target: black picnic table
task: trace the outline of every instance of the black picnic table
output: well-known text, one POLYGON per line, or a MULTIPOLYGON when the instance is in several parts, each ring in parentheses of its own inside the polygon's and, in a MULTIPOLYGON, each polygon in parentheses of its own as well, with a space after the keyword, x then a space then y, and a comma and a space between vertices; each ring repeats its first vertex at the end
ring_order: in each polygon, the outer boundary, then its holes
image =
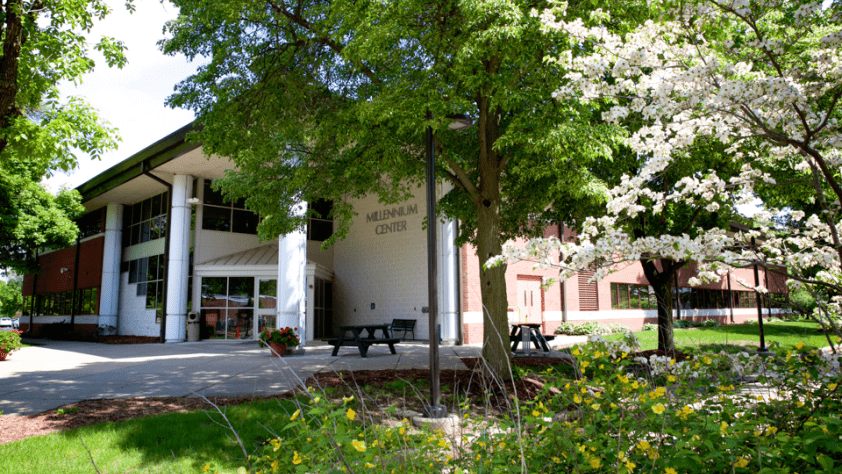
POLYGON ((361 357, 367 357, 367 352, 369 347, 374 344, 388 344, 392 354, 397 354, 394 345, 400 342, 400 338, 392 338, 389 324, 369 324, 367 325, 340 325, 334 326, 340 336, 327 341, 334 346, 331 356, 337 356, 339 348, 345 346, 358 348, 360 353, 361 357), (380 336, 377 335, 379 330, 380 336))
POLYGON ((516 353, 518 345, 523 344, 523 355, 527 356, 531 356, 530 342, 534 345, 536 350, 542 350, 547 354, 550 350, 546 336, 541 334, 541 323, 518 323, 511 324, 512 328, 510 335, 510 340, 512 344, 511 351, 516 353))

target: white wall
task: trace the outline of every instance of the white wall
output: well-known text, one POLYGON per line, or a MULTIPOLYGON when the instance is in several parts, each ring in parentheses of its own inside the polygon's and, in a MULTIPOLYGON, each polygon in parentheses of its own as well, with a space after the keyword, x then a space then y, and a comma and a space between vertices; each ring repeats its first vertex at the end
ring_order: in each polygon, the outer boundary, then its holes
POLYGON ((398 205, 382 205, 372 196, 352 203, 358 215, 347 237, 334 245, 334 324, 389 323, 395 318, 418 320, 415 331, 416 338, 424 339, 428 337, 427 313, 422 313, 422 307, 428 306, 427 273, 427 250, 426 233, 421 227, 426 214, 425 189, 419 186, 413 199, 398 205), (417 207, 417 213, 367 222, 369 213, 401 208, 407 206, 417 207), (378 226, 405 222, 405 230, 377 235, 378 226), (371 310, 371 303, 375 303, 375 309, 371 310))
POLYGON ((150 336, 155 337, 160 336, 160 324, 155 322, 156 316, 156 310, 152 309, 146 309, 146 296, 136 296, 137 284, 128 284, 128 272, 123 272, 120 276, 120 286, 121 290, 120 303, 120 309, 118 321, 118 334, 123 335, 150 336))
POLYGON ((202 228, 201 232, 196 232, 199 236, 194 248, 194 264, 200 264, 221 257, 229 255, 264 245, 269 242, 260 242, 256 235, 237 233, 206 230, 202 228))

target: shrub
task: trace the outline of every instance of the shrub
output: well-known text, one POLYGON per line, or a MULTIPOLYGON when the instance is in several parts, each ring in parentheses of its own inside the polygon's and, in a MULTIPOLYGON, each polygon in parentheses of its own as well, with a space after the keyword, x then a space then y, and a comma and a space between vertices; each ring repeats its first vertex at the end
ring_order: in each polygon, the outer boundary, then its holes
POLYGON ((658 326, 655 324, 649 323, 645 323, 642 328, 643 331, 654 331, 658 329, 658 326))
POLYGON ((621 332, 628 332, 631 330, 626 326, 619 323, 613 323, 603 324, 592 321, 579 323, 563 322, 555 331, 556 334, 573 335, 606 335, 621 332))
POLYGON ((10 331, 4 331, 0 332, 0 352, 8 354, 20 349, 21 347, 20 331, 14 330, 10 331))

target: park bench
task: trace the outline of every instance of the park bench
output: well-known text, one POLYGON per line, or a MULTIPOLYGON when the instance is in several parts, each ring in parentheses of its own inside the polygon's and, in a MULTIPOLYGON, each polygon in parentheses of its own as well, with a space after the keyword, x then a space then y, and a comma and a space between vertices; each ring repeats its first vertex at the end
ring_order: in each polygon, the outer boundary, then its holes
POLYGON ((339 337, 328 340, 328 343, 334 346, 331 356, 337 356, 340 347, 357 347, 360 353, 361 357, 367 357, 367 352, 370 346, 376 344, 388 344, 392 354, 396 354, 395 344, 399 343, 401 339, 392 337, 389 332, 389 325, 385 324, 377 325, 355 325, 335 326, 339 337), (381 331, 381 336, 377 337, 377 331, 381 331))
POLYGON ((403 331, 403 336, 400 340, 405 340, 408 332, 412 332, 412 341, 415 338, 414 333, 414 328, 416 324, 416 320, 404 319, 394 319, 390 325, 393 336, 395 331, 403 331))

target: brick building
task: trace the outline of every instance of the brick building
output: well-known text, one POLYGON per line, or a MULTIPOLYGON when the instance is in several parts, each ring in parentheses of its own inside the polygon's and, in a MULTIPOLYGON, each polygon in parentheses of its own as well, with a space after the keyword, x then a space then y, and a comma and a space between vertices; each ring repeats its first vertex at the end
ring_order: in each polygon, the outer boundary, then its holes
MULTIPOLYGON (((264 327, 300 327, 303 342, 329 337, 334 324, 388 323, 394 318, 419 320, 415 335, 427 339, 426 234, 422 228, 425 212, 425 188, 418 187, 414 197, 401 205, 385 206, 372 196, 353 202, 358 215, 347 237, 324 251, 320 244, 333 232, 330 219, 311 218, 306 232, 291 234, 272 242, 260 242, 255 231, 260 218, 240 203, 227 201, 211 188, 211 183, 234 165, 225 158, 204 156, 198 145, 185 143, 188 125, 78 187, 88 213, 79 221, 82 232, 76 247, 38 252, 41 274, 24 276, 24 313, 20 329, 29 330, 52 322, 73 322, 80 331, 163 337, 168 342, 184 341, 188 311, 199 311, 203 338, 239 340, 254 338, 264 327)), ((636 330, 656 317, 650 291, 639 264, 623 265, 602 282, 589 283, 587 271, 549 288, 541 289, 542 277, 557 275, 554 270, 533 269, 529 262, 510 265, 506 271, 510 322, 540 322, 549 334, 563 321, 621 322, 636 330)), ((442 339, 446 343, 477 343, 483 339, 478 257, 470 246, 455 247, 456 222, 438 222, 439 306, 442 339)), ((735 282, 740 278, 753 283, 752 269, 736 271, 728 281, 699 288, 688 288, 691 267, 679 272, 680 316, 739 322, 757 314, 753 294, 735 282)), ((761 270, 760 279, 774 292, 786 292, 782 280, 761 270)), ((331 203, 317 202, 309 205, 326 218, 331 203)), ((548 226, 546 236, 568 232, 561 226, 548 226)), ((447 190, 437 187, 439 198, 447 190)))

